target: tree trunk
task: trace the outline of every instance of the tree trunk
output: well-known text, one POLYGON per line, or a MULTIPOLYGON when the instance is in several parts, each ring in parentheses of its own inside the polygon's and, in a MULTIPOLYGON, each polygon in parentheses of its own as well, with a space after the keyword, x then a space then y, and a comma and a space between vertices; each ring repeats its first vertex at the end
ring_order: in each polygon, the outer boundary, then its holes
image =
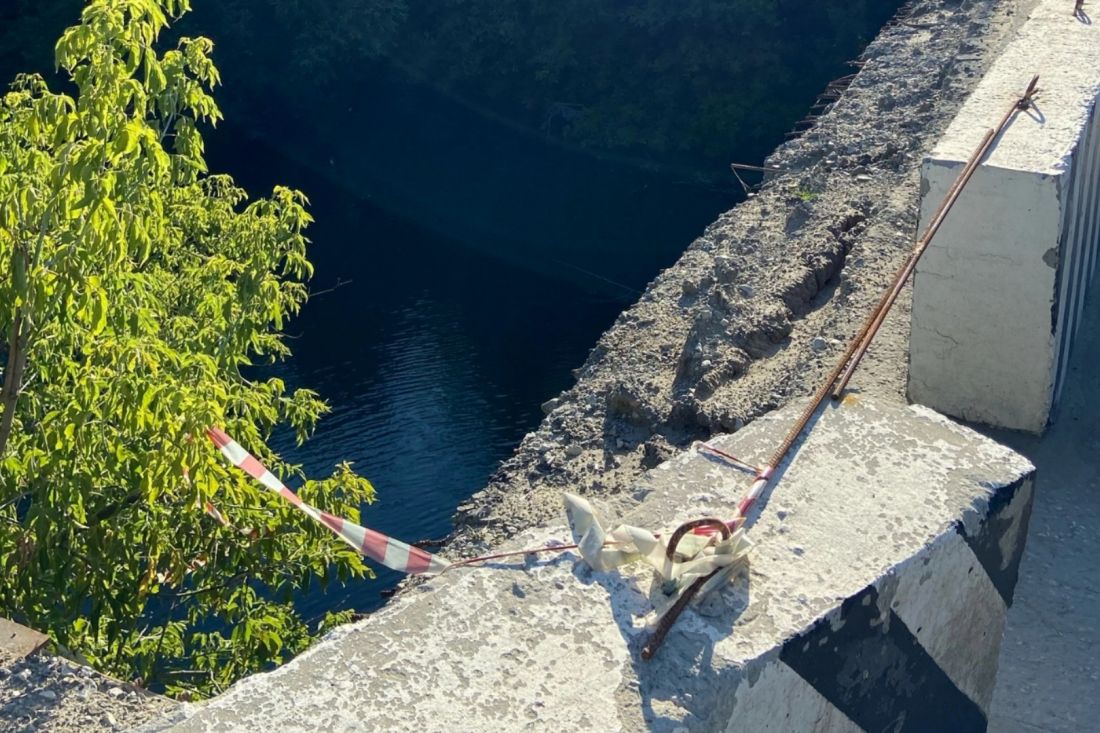
POLYGON ((8 346, 8 355, 3 387, 0 391, 0 448, 0 459, 4 456, 13 425, 14 415, 20 393, 22 389, 23 375, 26 363, 26 335, 25 331, 26 321, 21 308, 17 313, 11 328, 8 346))

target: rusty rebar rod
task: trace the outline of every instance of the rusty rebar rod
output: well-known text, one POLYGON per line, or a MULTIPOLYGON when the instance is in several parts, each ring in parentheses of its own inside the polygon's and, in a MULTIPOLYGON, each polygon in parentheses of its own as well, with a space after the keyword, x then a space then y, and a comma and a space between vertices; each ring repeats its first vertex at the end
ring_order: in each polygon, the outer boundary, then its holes
MULTIPOLYGON (((678 617, 708 580, 725 568, 719 567, 707 574, 698 578, 684 590, 673 605, 658 622, 654 630, 641 651, 641 659, 649 660, 661 645, 678 617)), ((671 560, 675 559, 677 546, 682 537, 690 531, 700 526, 710 526, 722 534, 724 540, 732 533, 726 523, 719 519, 711 518, 704 518, 688 522, 678 527, 669 540, 665 555, 671 560)))
POLYGON ((931 221, 917 242, 912 252, 896 275, 889 289, 873 312, 859 337, 856 349, 850 354, 832 393, 833 399, 839 399, 889 312, 904 288, 907 281, 966 186, 997 138, 1003 133, 1018 112, 1027 110, 1033 103, 1033 98, 1037 90, 1038 76, 1032 78, 1024 93, 1005 113, 995 128, 988 130, 951 187, 947 195, 934 214, 931 221))
POLYGON ((646 642, 641 651, 641 658, 647 661, 652 658, 663 642, 665 638, 679 616, 703 586, 718 572, 724 568, 719 568, 706 575, 698 578, 682 592, 680 596, 673 605, 658 622, 653 632, 646 642))
MULTIPOLYGON (((843 383, 832 396, 838 397, 897 297, 924 251, 998 135, 1006 128, 1017 112, 1028 109, 1037 90, 1038 76, 1032 78, 1024 93, 1007 112, 995 128, 987 131, 963 170, 953 183, 929 226, 856 336, 850 342, 841 358, 818 389, 764 467, 760 469, 753 487, 739 508, 739 517, 724 526, 733 530, 743 523, 756 498, 760 496, 779 466, 808 426, 814 415, 843 377, 843 383)), ((660 620, 641 653, 643 660, 648 660, 654 655, 679 616, 698 592, 715 573, 694 580, 660 620)), ((673 538, 677 539, 696 523, 689 523, 677 530, 673 538)), ((675 550, 675 543, 669 542, 669 558, 675 550)))

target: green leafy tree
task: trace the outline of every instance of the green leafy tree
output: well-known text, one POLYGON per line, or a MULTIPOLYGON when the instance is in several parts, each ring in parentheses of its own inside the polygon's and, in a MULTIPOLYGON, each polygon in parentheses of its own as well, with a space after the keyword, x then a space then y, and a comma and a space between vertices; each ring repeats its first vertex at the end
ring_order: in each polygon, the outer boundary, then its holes
MULTIPOLYGON (((176 691, 215 692, 245 674, 279 663, 308 645, 313 630, 294 612, 292 598, 314 584, 370 574, 356 552, 227 465, 203 436, 207 426, 223 426, 278 474, 301 477, 301 468, 286 464, 265 445, 274 429, 289 425, 303 441, 327 407, 313 391, 288 389, 278 378, 257 379, 250 365, 282 359, 289 353, 279 332, 307 298, 307 201, 301 193, 277 187, 270 198, 251 200, 228 176, 208 174, 200 129, 221 117, 210 90, 220 81, 206 38, 183 39, 162 54, 156 48, 158 33, 189 10, 189 0, 92 0, 55 46, 56 63, 71 80, 72 95, 53 92, 39 76, 19 76, 0 104, 0 456, 0 612, 36 626, 101 669, 176 691), (224 526, 204 510, 211 505, 229 520, 224 526)), ((310 502, 357 522, 361 505, 374 499, 370 484, 342 463, 328 480, 304 483, 300 493, 310 502)))

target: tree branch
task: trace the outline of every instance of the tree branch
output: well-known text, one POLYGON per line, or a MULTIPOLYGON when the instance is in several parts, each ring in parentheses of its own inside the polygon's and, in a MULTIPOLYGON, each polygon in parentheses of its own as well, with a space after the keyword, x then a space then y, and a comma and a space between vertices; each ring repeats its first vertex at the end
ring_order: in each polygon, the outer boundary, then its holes
POLYGON ((26 363, 26 319, 23 310, 19 309, 12 324, 9 336, 7 365, 5 369, 5 379, 0 395, 0 454, 0 458, 5 455, 13 424, 15 410, 22 387, 22 378, 26 363))

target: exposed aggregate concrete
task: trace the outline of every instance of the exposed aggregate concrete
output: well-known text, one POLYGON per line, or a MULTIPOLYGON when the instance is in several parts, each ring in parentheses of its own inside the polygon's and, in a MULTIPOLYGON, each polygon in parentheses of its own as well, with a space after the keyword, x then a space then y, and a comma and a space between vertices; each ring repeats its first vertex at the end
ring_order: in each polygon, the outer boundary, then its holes
MULTIPOLYGON (((447 553, 454 558, 489 547, 525 528, 545 523, 559 514, 561 490, 607 498, 625 490, 641 475, 696 439, 738 430, 747 422, 816 387, 873 306, 914 242, 921 162, 1035 0, 978 0, 959 2, 918 0, 906 6, 860 57, 861 70, 846 92, 808 132, 778 148, 764 165, 778 168, 756 195, 718 218, 601 338, 579 371, 575 386, 545 404, 546 419, 456 515, 457 534, 447 553)), ((899 301, 854 380, 851 388, 881 394, 904 395, 910 299, 907 292, 899 301)))
POLYGON ((67 733, 79 731, 121 731, 167 713, 179 704, 129 684, 110 679, 87 667, 45 654, 36 654, 21 660, 0 660, 0 726, 0 731, 7 733, 67 733))

